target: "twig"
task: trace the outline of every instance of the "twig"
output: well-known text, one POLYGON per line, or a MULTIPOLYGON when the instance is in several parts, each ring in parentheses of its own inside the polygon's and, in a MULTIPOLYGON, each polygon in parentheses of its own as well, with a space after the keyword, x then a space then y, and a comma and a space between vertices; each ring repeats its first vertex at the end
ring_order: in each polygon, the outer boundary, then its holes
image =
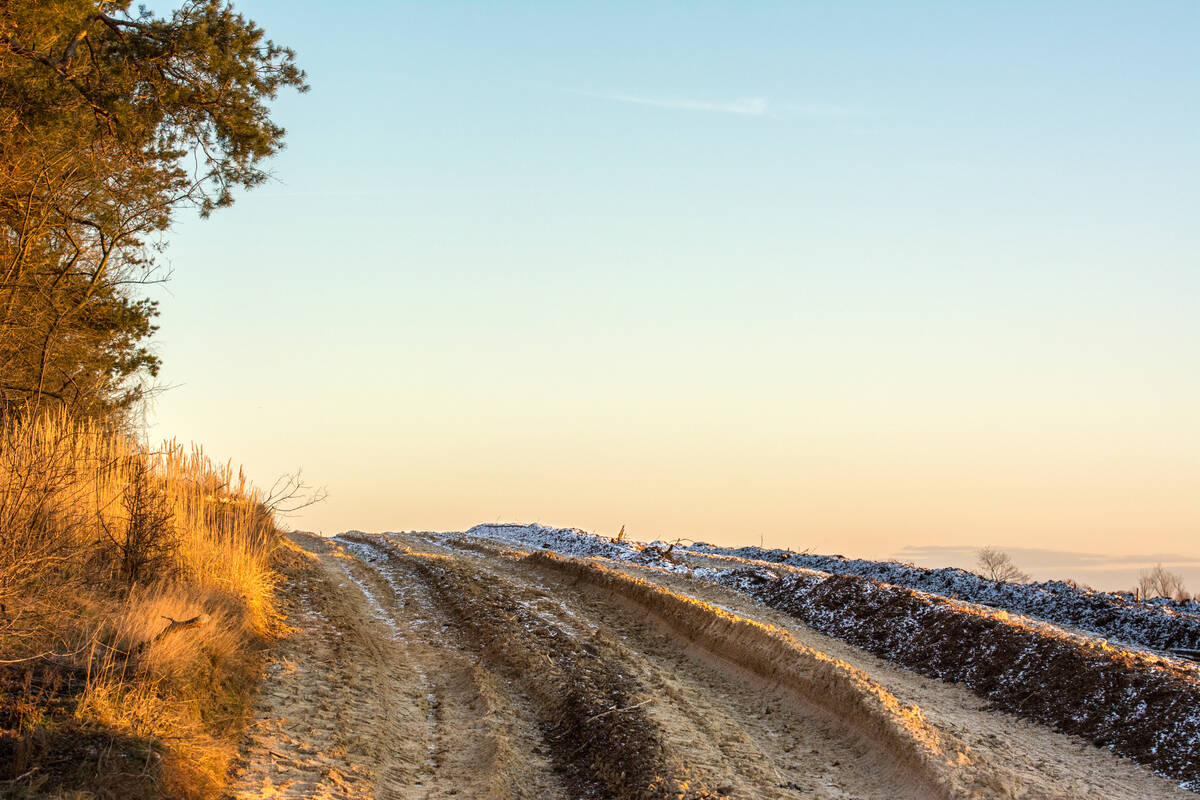
MULTIPOLYGON (((636 704, 624 708, 612 707, 607 710, 591 716, 584 720, 582 724, 585 725, 608 714, 628 712, 653 702, 653 697, 636 704)), ((572 753, 572 756, 577 753, 585 747, 591 742, 591 737, 572 753)), ((566 731, 557 735, 552 739, 559 739, 573 732, 574 731, 566 731)))
POLYGON ((148 644, 156 643, 168 635, 176 631, 183 629, 197 627, 207 624, 210 619, 209 615, 202 613, 192 618, 184 620, 177 620, 162 614, 163 618, 169 621, 168 626, 158 633, 148 644))
POLYGON ((49 657, 52 657, 60 659, 69 658, 79 654, 86 647, 93 642, 90 641, 85 643, 75 650, 67 653, 59 653, 52 651, 46 651, 37 655, 15 659, 7 660, 0 660, 0 664, 11 664, 20 663, 37 660, 49 657))
POLYGON ((36 660, 51 656, 59 655, 50 650, 37 655, 15 659, 0 659, 0 664, 13 664, 36 660))
POLYGON ((584 725, 595 720, 613 713, 622 713, 630 711, 646 705, 654 701, 652 697, 636 704, 622 708, 619 708, 615 706, 603 712, 594 715, 584 720, 584 725))

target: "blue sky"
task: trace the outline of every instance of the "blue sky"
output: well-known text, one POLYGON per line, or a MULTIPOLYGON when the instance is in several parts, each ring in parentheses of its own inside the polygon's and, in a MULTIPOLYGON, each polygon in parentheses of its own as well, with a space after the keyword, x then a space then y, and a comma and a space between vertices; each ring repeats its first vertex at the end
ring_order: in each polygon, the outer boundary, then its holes
POLYGON ((499 518, 723 541, 758 540, 872 557, 912 547, 987 544, 1083 551, 1200 552, 1200 233, 1200 156, 1193 140, 1200 125, 1200 7, 1194 3, 784 4, 283 3, 258 0, 237 6, 298 53, 313 90, 276 103, 289 145, 272 166, 277 179, 206 222, 182 216, 173 234, 159 345, 167 385, 152 414, 154 433, 202 441, 215 456, 242 461, 261 482, 299 465, 332 496, 294 524, 319 529, 456 528, 499 518))

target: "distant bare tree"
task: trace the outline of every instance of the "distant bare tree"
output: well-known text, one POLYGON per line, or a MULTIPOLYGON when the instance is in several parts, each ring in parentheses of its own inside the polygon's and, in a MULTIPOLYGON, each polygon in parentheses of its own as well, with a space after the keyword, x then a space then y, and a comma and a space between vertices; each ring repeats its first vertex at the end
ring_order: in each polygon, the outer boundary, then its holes
POLYGON ((1189 597, 1184 585, 1182 576, 1177 573, 1170 572, 1159 563, 1154 568, 1142 571, 1139 576, 1139 587, 1140 596, 1144 598, 1157 597, 1171 598, 1182 601, 1189 597))
POLYGON ((1008 554, 992 546, 988 546, 978 549, 977 554, 977 562, 979 574, 992 580, 1014 582, 1026 582, 1030 580, 1030 576, 1016 566, 1008 554))

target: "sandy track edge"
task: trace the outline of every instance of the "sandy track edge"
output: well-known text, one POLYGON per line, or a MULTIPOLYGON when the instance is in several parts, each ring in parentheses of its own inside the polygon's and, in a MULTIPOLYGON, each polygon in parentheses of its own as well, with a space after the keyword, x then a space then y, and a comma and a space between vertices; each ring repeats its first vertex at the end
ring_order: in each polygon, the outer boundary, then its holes
POLYGON ((876 744, 925 783, 933 796, 946 799, 968 797, 961 770, 970 760, 961 744, 941 734, 926 721, 919 707, 902 705, 893 695, 860 670, 843 661, 803 645, 781 629, 742 617, 713 605, 593 563, 539 551, 525 558, 527 562, 616 594, 645 609, 699 647, 720 658, 731 659, 750 672, 790 690, 800 698, 843 719, 868 740, 876 744))

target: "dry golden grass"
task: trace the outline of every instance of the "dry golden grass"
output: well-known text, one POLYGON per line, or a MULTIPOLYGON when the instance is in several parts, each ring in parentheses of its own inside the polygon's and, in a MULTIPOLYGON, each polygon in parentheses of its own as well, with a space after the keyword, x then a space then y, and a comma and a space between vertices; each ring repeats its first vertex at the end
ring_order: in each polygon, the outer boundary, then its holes
POLYGON ((273 517, 262 496, 229 464, 214 464, 200 449, 169 442, 156 449, 104 424, 52 416, 0 424, 0 663, 1 696, 14 698, 0 704, 0 765, 9 754, 9 770, 0 767, 0 792, 55 793, 98 789, 97 795, 210 797, 219 794, 259 674, 258 645, 282 627, 274 603, 276 577, 271 558, 280 538, 273 517), (194 625, 167 630, 171 620, 197 619, 194 625))

